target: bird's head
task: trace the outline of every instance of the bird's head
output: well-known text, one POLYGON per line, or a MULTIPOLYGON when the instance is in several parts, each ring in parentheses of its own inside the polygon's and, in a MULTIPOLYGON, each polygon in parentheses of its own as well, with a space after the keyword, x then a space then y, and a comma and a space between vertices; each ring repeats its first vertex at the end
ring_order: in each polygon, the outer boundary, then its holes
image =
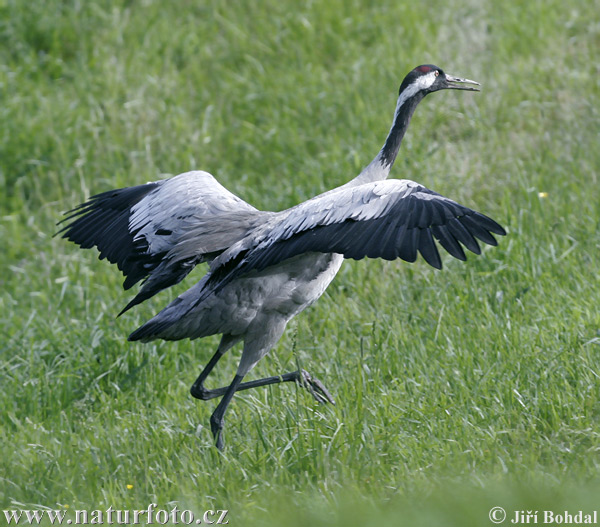
POLYGON ((419 66, 412 70, 404 79, 400 87, 399 94, 400 96, 404 91, 408 97, 420 93, 426 94, 445 89, 452 89, 474 91, 479 91, 480 84, 471 80, 452 76, 447 74, 440 68, 434 65, 427 64, 419 66))

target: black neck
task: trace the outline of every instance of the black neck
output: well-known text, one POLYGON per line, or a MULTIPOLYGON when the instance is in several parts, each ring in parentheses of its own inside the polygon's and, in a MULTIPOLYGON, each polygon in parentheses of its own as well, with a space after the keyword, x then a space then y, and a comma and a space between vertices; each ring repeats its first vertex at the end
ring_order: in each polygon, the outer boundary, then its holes
POLYGON ((424 92, 418 92, 403 102, 401 106, 397 109, 394 122, 383 147, 379 155, 380 161, 383 166, 387 168, 392 166, 396 158, 403 138, 405 134, 413 114, 418 104, 425 96, 424 92))

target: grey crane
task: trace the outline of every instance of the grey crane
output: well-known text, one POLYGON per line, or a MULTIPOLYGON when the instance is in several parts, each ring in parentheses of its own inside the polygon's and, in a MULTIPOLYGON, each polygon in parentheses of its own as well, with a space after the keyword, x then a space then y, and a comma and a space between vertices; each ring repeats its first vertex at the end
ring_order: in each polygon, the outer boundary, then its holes
POLYGON ((415 261, 419 252, 428 264, 438 269, 443 267, 434 238, 453 258, 467 260, 462 246, 480 255, 479 241, 495 246, 497 242, 493 235, 506 235, 505 230, 492 219, 409 180, 387 180, 415 108, 427 94, 445 89, 479 91, 477 82, 448 75, 435 65, 421 65, 410 72, 401 83, 392 126, 381 150, 363 172, 347 183, 281 212, 259 211, 224 188, 208 172, 192 171, 165 180, 100 193, 66 214, 68 223, 57 233, 84 248, 98 247, 100 258, 116 264, 125 276, 125 290, 142 280, 142 287, 121 313, 182 280, 198 263, 209 262, 209 270, 202 279, 129 336, 130 341, 194 339, 221 333, 219 347, 190 389, 193 397, 204 400, 223 397, 209 420, 217 448, 223 449, 224 414, 236 391, 287 381, 300 382, 320 402, 334 401, 322 383, 303 370, 247 382, 242 380, 279 340, 288 322, 320 297, 340 269, 344 258, 361 259, 365 257, 415 261), (224 353, 242 340, 243 350, 236 374, 228 387, 207 390, 204 382, 224 353))

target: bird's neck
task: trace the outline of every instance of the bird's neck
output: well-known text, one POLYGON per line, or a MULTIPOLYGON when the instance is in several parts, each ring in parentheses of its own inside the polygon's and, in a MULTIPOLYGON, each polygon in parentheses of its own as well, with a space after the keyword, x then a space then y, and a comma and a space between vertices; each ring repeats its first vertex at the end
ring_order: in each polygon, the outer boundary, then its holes
POLYGON ((418 104, 425 96, 423 92, 418 92, 409 96, 409 94, 401 93, 398 99, 393 124, 382 148, 370 164, 355 178, 350 182, 353 186, 374 181, 386 179, 388 177, 413 114, 418 104))

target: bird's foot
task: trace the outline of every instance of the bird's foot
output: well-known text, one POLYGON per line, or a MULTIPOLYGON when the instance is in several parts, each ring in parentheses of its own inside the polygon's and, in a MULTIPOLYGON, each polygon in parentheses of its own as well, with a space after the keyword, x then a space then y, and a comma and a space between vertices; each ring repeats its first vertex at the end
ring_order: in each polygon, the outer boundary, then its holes
POLYGON ((211 426, 211 430, 213 437, 215 441, 215 445, 218 450, 222 451, 224 447, 223 434, 223 421, 220 422, 212 417, 211 418, 210 422, 211 426))
POLYGON ((302 369, 297 372, 298 376, 297 382, 298 382, 311 393, 314 398, 321 404, 330 403, 335 405, 335 400, 321 381, 311 376, 307 371, 302 369))

